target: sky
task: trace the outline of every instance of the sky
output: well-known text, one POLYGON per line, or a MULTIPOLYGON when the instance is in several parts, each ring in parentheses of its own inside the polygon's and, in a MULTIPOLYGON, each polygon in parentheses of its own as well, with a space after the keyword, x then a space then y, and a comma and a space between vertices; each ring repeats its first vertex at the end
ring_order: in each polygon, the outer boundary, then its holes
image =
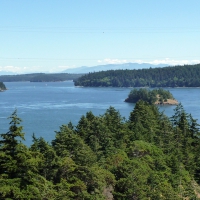
POLYGON ((88 67, 107 64, 136 63, 167 64, 171 65, 200 63, 200 0, 176 0, 172 1, 164 0, 47 0, 0 0, 0 71, 7 71, 17 73, 48 72, 60 72, 66 69, 84 66, 88 67))

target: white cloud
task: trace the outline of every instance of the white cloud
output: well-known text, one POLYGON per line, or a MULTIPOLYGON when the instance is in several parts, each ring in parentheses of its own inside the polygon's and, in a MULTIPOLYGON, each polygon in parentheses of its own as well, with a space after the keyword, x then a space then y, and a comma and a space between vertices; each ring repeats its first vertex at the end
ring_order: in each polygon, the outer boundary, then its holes
MULTIPOLYGON (((156 65, 161 64, 165 64, 166 66, 170 65, 171 66, 179 65, 196 64, 200 63, 200 60, 186 60, 188 59, 181 60, 177 60, 168 58, 151 60, 144 60, 140 59, 136 60, 116 59, 106 58, 107 59, 102 59, 97 61, 99 65, 110 64, 114 64, 133 63, 139 63, 139 64, 143 63, 147 63, 156 65)), ((10 65, 6 66, 0 66, 0 71, 11 72, 16 74, 33 73, 41 72, 46 73, 58 73, 67 69, 75 68, 78 66, 74 65, 63 65, 55 67, 49 68, 45 68, 42 66, 23 67, 13 66, 10 65)), ((91 65, 94 66, 95 66, 95 64, 91 65)))
POLYGON ((145 62, 148 63, 158 65, 156 64, 161 64, 174 65, 172 66, 176 65, 195 64, 196 64, 200 63, 200 60, 175 60, 167 58, 159 60, 154 60, 149 62, 145 62))
POLYGON ((17 72, 21 71, 21 68, 19 67, 11 66, 7 66, 1 67, 0 65, 0 71, 4 71, 17 73, 17 72))
POLYGON ((40 69, 42 69, 42 67, 40 66, 26 67, 10 66, 0 66, 0 71, 10 72, 18 74, 25 73, 31 73, 45 71, 40 69))
POLYGON ((98 59, 98 63, 107 64, 121 64, 129 62, 128 61, 124 59, 120 60, 121 59, 113 59, 105 58, 107 59, 99 60, 98 59))
POLYGON ((108 59, 98 60, 99 65, 100 64, 115 64, 132 63, 139 63, 139 64, 143 63, 147 63, 156 65, 160 64, 173 65, 171 66, 178 65, 191 64, 195 64, 200 63, 200 60, 176 60, 167 58, 163 59, 158 59, 151 61, 143 60, 139 59, 141 60, 133 60, 117 59, 112 59, 106 58, 108 59))
POLYGON ((76 67, 75 65, 70 65, 72 66, 63 66, 53 67, 49 69, 45 68, 41 66, 24 67, 12 66, 0 66, 0 71, 11 72, 16 74, 33 73, 41 73, 39 72, 46 73, 57 73, 65 70, 68 69, 76 67))

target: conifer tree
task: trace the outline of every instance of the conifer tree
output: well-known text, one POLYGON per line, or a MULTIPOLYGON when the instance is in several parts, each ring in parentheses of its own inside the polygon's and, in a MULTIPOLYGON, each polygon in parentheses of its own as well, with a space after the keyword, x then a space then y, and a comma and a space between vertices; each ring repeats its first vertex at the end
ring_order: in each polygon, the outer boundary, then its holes
POLYGON ((23 148, 23 145, 21 144, 21 140, 24 140, 24 133, 22 132, 23 128, 22 126, 19 126, 22 120, 17 116, 17 110, 15 110, 9 118, 10 120, 11 118, 9 130, 7 133, 0 134, 1 138, 2 138, 0 141, 0 151, 1 155, 0 160, 0 167, 1 165, 0 172, 2 174, 6 174, 7 176, 7 178, 16 178, 17 176, 17 171, 18 166, 17 166, 19 161, 17 159, 18 152, 23 148))
POLYGON ((47 197, 49 194, 53 195, 54 191, 51 185, 42 177, 38 173, 38 168, 41 161, 40 157, 38 157, 35 153, 30 151, 20 140, 24 140, 23 128, 20 124, 21 120, 17 115, 16 109, 9 118, 11 120, 10 124, 9 131, 6 133, 1 134, 0 147, 0 198, 21 199, 40 199, 45 196, 47 197), (46 188, 51 188, 49 190, 46 188))
POLYGON ((135 106, 134 110, 130 113, 129 122, 130 126, 129 124, 130 129, 134 132, 132 136, 132 140, 143 140, 152 143, 156 142, 155 141, 156 134, 158 131, 159 126, 158 121, 159 117, 159 113, 155 105, 151 105, 148 103, 144 101, 138 101, 135 106))

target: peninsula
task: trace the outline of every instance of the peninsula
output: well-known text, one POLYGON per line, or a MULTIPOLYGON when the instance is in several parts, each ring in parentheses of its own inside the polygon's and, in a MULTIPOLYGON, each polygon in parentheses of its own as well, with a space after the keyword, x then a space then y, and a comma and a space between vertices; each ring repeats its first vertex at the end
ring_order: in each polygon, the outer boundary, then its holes
POLYGON ((74 81, 75 86, 94 87, 147 87, 151 88, 172 87, 200 87, 200 63, 195 65, 186 65, 163 67, 144 69, 137 69, 127 70, 123 69, 119 70, 112 70, 96 72, 89 73, 82 76, 75 80, 74 81))

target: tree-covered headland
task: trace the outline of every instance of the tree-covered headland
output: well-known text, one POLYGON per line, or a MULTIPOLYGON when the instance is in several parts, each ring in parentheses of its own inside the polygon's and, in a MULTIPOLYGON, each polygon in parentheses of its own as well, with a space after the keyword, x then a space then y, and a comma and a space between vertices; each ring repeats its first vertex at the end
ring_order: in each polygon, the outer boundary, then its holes
POLYGON ((129 119, 124 119, 116 109, 112 107, 108 108, 104 114, 96 117, 92 112, 88 112, 80 118, 79 122, 74 126, 70 121, 67 125, 62 125, 58 131, 56 131, 55 139, 50 143, 46 141, 42 137, 38 138, 33 134, 33 141, 31 145, 27 146, 23 144, 25 134, 21 125, 21 120, 17 115, 17 110, 10 117, 10 126, 7 132, 0 135, 0 199, 38 199, 59 200, 63 199, 90 200, 101 200, 105 199, 128 200, 134 199, 143 200, 147 199, 154 200, 167 199, 169 200, 198 199, 200 192, 200 160, 199 155, 200 149, 199 126, 197 122, 191 115, 187 114, 181 104, 176 106, 173 116, 169 118, 159 111, 155 105, 144 101, 138 101, 133 109, 130 113, 129 119))
POLYGON ((141 100, 148 102, 151 104, 158 104, 165 105, 163 104, 173 105, 177 105, 178 103, 174 98, 172 94, 167 90, 165 90, 161 88, 157 89, 149 90, 145 88, 141 88, 139 89, 132 89, 129 94, 128 96, 129 97, 125 99, 125 102, 135 103, 141 100))
POLYGON ((173 66, 158 68, 141 69, 129 70, 112 70, 90 73, 85 75, 81 77, 74 81, 76 86, 95 87, 200 87, 200 64, 195 65, 173 66))
POLYGON ((6 90, 6 87, 4 83, 2 82, 0 82, 0 92, 6 90))

